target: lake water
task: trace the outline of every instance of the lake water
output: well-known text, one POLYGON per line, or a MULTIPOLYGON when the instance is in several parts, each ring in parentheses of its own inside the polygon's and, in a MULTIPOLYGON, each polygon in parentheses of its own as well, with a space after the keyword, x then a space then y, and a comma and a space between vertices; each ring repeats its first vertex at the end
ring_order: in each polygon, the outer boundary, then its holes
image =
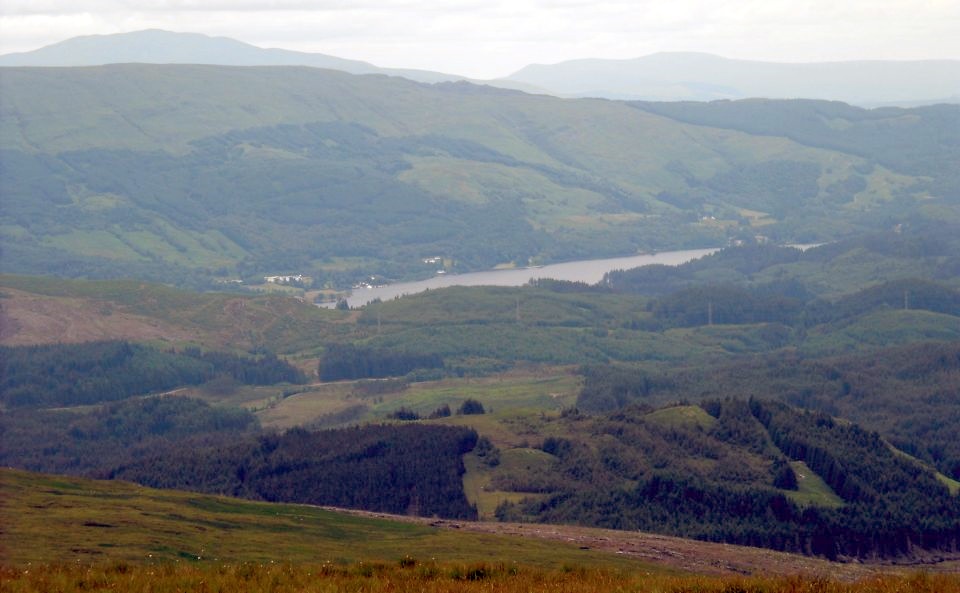
MULTIPOLYGON (((460 274, 444 274, 420 281, 398 283, 375 287, 354 289, 346 299, 351 307, 362 306, 378 298, 384 301, 401 296, 419 293, 427 290, 455 286, 519 286, 527 284, 530 280, 544 278, 582 282, 593 284, 599 282, 608 271, 626 269, 653 264, 677 265, 713 253, 719 249, 697 249, 695 250, 669 251, 653 254, 604 259, 575 261, 530 268, 504 269, 460 274)), ((326 303, 320 306, 332 307, 333 303, 326 303)))

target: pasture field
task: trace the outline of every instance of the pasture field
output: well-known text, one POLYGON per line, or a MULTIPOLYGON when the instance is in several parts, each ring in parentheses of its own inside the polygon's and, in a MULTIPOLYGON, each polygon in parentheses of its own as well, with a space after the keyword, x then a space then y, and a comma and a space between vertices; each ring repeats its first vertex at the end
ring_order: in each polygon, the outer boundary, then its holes
POLYGON ((207 394, 198 389, 185 393, 218 404, 242 405, 255 411, 263 426, 270 428, 285 429, 300 425, 331 427, 359 422, 388 422, 390 414, 401 408, 412 410, 424 418, 444 404, 454 411, 467 399, 480 400, 488 412, 519 414, 535 411, 555 412, 575 405, 582 381, 569 367, 531 366, 485 377, 449 378, 405 384, 402 389, 366 392, 363 387, 377 381, 343 381, 292 387, 297 392, 284 398, 282 387, 245 388, 226 396, 207 394))

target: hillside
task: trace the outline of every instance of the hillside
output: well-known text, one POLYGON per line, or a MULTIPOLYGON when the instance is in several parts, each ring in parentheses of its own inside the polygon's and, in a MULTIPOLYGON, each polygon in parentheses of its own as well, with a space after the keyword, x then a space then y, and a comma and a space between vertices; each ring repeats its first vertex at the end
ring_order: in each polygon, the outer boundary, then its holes
POLYGON ((79 560, 104 560, 157 563, 178 560, 216 561, 220 563, 267 562, 333 563, 345 569, 357 561, 394 563, 405 557, 440 563, 503 562, 550 569, 566 566, 669 574, 680 571, 698 574, 790 574, 831 575, 842 579, 863 578, 883 569, 840 564, 757 549, 691 541, 655 535, 569 527, 543 528, 510 524, 495 525, 460 521, 454 523, 398 516, 356 514, 301 505, 270 504, 166 490, 156 490, 116 481, 96 481, 2 469, 0 475, 6 502, 0 509, 6 527, 0 536, 6 566, 79 560))
POLYGON ((214 559, 229 562, 315 562, 395 561, 406 556, 465 562, 491 559, 490 549, 500 550, 500 561, 519 553, 514 559, 533 564, 558 566, 564 562, 619 563, 606 554, 580 550, 574 545, 524 540, 522 546, 508 538, 429 527, 428 522, 356 516, 304 505, 270 504, 166 490, 151 489, 119 481, 96 481, 2 469, 0 473, 5 499, 1 511, 5 528, 0 535, 0 549, 4 549, 4 562, 18 564, 62 561, 110 559, 140 562, 149 557, 159 561, 214 559))
MULTIPOLYGON (((521 264, 624 254, 675 247, 720 245, 732 239, 760 234, 777 241, 823 241, 913 217, 956 219, 956 189, 949 171, 951 137, 931 133, 953 114, 951 107, 884 114, 853 109, 856 116, 893 125, 920 149, 928 165, 921 171, 885 154, 883 160, 857 147, 865 140, 856 136, 837 146, 808 145, 789 131, 767 133, 687 123, 624 103, 594 100, 564 100, 462 83, 422 84, 399 78, 353 75, 314 68, 130 65, 81 68, 0 69, 0 174, 5 178, 0 236, 5 272, 94 277, 132 277, 207 288, 215 278, 261 281, 265 275, 303 273, 317 286, 430 275, 436 269, 422 260, 441 256, 450 271, 482 269, 506 262, 521 264)), ((768 108, 817 112, 821 104, 777 102, 768 108)))
POLYGON ((658 409, 628 408, 612 414, 584 418, 572 412, 544 422, 539 433, 549 435, 537 449, 543 453, 528 459, 527 471, 493 469, 490 489, 526 493, 525 499, 506 498, 496 509, 498 519, 582 524, 630 530, 650 530, 700 539, 761 546, 829 557, 896 557, 923 549, 949 551, 960 531, 960 499, 929 470, 914 460, 898 456, 876 434, 820 414, 801 412, 776 403, 727 399, 689 407, 658 409))
POLYGON ((127 340, 167 345, 195 345, 213 349, 254 351, 265 348, 278 353, 301 352, 314 347, 318 341, 333 339, 352 329, 342 323, 350 314, 319 308, 295 298, 279 295, 255 295, 217 292, 199 293, 176 289, 161 285, 127 280, 103 281, 63 280, 46 277, 0 276, 0 344, 14 346, 60 343, 67 344, 107 340, 127 340))
POLYGON ((495 516, 502 521, 566 523, 626 530, 642 530, 703 540, 755 546, 830 558, 876 558, 909 560, 949 557, 960 534, 957 486, 921 462, 893 450, 878 434, 822 414, 804 412, 773 402, 727 400, 706 402, 699 407, 633 408, 587 417, 570 408, 559 414, 448 414, 429 420, 321 431, 294 429, 280 435, 257 431, 242 414, 180 397, 129 400, 91 410, 51 411, 15 410, 0 417, 7 448, 0 458, 4 465, 34 470, 133 480, 141 484, 279 502, 302 502, 452 519, 495 516))

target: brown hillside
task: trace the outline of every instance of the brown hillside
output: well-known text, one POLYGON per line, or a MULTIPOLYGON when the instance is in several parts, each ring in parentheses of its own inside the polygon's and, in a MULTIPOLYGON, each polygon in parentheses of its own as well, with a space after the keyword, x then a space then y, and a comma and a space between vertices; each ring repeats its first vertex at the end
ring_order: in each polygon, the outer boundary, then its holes
POLYGON ((5 298, 0 299, 0 343, 12 346, 33 345, 53 343, 78 343, 90 341, 116 339, 178 342, 202 339, 197 330, 125 311, 107 302, 78 298, 37 295, 14 289, 4 288, 5 298))
POLYGON ((82 281, 20 276, 0 276, 0 344, 12 346, 83 342, 101 340, 155 341, 173 343, 191 343, 211 348, 228 350, 266 347, 281 354, 315 349, 334 336, 357 331, 347 312, 322 309, 300 299, 273 295, 242 295, 227 293, 200 293, 177 290, 163 285, 126 281, 82 281))

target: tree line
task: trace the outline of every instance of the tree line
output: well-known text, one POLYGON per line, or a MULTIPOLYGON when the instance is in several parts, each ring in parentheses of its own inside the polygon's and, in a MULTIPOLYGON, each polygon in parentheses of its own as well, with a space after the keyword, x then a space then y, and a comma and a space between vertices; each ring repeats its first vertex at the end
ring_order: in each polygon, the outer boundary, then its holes
POLYGON ((401 351, 383 348, 374 348, 345 343, 345 344, 329 344, 319 362, 318 373, 321 380, 326 381, 393 377, 405 375, 417 369, 432 369, 443 368, 445 362, 438 354, 401 351))
POLYGON ((0 465, 35 471, 134 481, 148 486, 206 492, 260 500, 341 506, 393 513, 475 519, 476 511, 463 494, 463 455, 474 448, 478 435, 472 430, 460 427, 416 425, 375 425, 314 432, 299 428, 281 434, 262 431, 254 415, 243 409, 214 407, 195 399, 173 396, 116 401, 88 413, 19 409, 0 415, 0 430, 5 445, 0 449, 0 465))
POLYGON ((303 373, 285 361, 272 354, 246 357, 230 353, 188 348, 180 351, 159 349, 123 341, 102 341, 80 344, 57 344, 37 346, 0 347, 0 402, 9 407, 72 406, 119 400, 134 396, 167 390, 184 385, 198 385, 219 377, 228 377, 243 384, 264 385, 279 383, 302 383, 307 380, 303 373))

